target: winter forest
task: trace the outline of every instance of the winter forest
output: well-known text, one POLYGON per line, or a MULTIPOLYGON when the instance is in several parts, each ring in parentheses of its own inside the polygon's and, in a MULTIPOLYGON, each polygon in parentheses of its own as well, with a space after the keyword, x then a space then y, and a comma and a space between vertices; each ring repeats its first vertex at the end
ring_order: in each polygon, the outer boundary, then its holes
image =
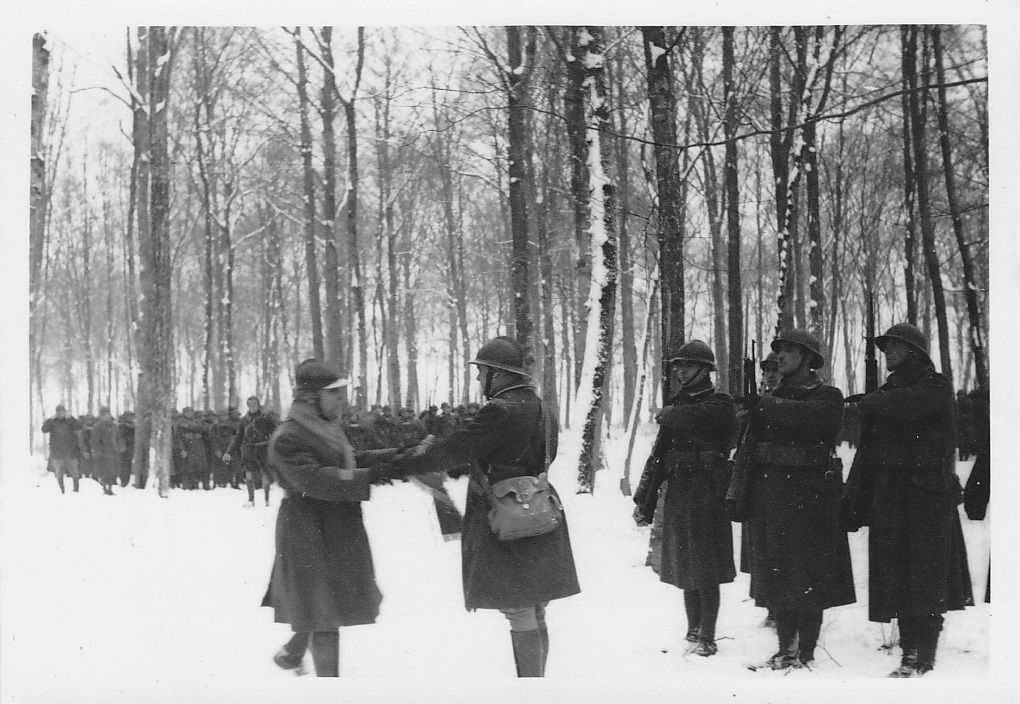
POLYGON ((717 354, 719 387, 741 398, 758 383, 751 375, 779 328, 807 327, 824 342, 828 377, 849 395, 863 390, 868 335, 899 321, 915 322, 932 340, 932 358, 958 389, 987 388, 989 129, 986 29, 978 24, 768 27, 536 26, 417 28, 288 27, 141 27, 122 30, 119 55, 106 65, 52 33, 36 33, 32 45, 30 315, 31 429, 61 400, 73 414, 95 413, 100 404, 152 418, 151 439, 160 455, 173 408, 224 410, 253 393, 286 410, 295 363, 312 356, 333 360, 352 378, 351 404, 413 407, 480 400, 467 363, 482 342, 497 334, 512 334, 526 345, 540 394, 560 411, 562 426, 585 428, 581 465, 597 463, 600 429, 643 418, 662 401, 663 360, 686 339, 704 339, 717 354), (84 61, 110 78, 105 86, 80 80, 84 61))

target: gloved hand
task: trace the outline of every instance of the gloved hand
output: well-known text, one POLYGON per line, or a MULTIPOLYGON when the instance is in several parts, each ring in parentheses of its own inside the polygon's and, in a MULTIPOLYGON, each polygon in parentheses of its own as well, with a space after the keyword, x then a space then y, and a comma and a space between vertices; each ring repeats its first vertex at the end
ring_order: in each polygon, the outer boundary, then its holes
POLYGON ((370 483, 373 485, 388 485, 392 484, 394 478, 399 478, 394 469, 392 463, 388 462, 381 462, 369 468, 370 483))
POLYGON ((642 527, 650 525, 650 521, 646 519, 642 510, 641 506, 636 506, 632 515, 635 522, 639 527, 642 527))

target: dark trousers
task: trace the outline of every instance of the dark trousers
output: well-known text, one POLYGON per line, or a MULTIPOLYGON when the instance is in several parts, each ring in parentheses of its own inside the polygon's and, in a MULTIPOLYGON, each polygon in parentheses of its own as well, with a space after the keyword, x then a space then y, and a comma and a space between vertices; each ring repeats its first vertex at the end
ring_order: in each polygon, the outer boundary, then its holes
POLYGON ((295 632, 284 648, 295 660, 299 661, 307 650, 311 651, 317 677, 339 677, 339 631, 334 631, 302 632, 295 632))

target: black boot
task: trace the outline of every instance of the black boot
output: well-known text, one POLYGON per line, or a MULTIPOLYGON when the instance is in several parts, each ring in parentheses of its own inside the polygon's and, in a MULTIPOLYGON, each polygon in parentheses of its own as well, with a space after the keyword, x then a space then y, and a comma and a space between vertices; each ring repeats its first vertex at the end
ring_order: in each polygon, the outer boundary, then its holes
POLYGON ((274 655, 273 662, 283 669, 288 670, 294 670, 296 675, 302 675, 306 673, 303 663, 304 655, 308 648, 309 638, 309 633, 305 632, 295 632, 291 639, 274 655))
POLYGON ((543 677, 543 650, 540 632, 538 628, 527 631, 511 631, 512 642, 518 677, 543 677))
POLYGON ((806 666, 814 661, 814 652, 820 632, 823 619, 823 612, 799 612, 798 617, 798 658, 801 664, 806 666))
POLYGON ((317 677, 339 677, 339 631, 318 631, 311 634, 310 648, 317 677))
POLYGON ((687 589, 683 591, 683 596, 688 625, 685 640, 691 643, 698 643, 701 634, 702 614, 702 606, 701 591, 693 589, 687 589))
POLYGON ((889 678, 905 678, 915 676, 917 665, 916 619, 901 616, 898 620, 900 646, 902 651, 900 666, 889 674, 889 678))
POLYGON ((918 630, 917 643, 917 654, 916 675, 922 675, 934 669, 938 641, 942 626, 942 616, 929 616, 921 619, 921 625, 918 630))
POLYGON ((756 669, 786 670, 800 667, 801 663, 797 656, 797 630, 798 616, 796 612, 783 609, 776 609, 774 613, 779 644, 779 650, 763 665, 756 669))

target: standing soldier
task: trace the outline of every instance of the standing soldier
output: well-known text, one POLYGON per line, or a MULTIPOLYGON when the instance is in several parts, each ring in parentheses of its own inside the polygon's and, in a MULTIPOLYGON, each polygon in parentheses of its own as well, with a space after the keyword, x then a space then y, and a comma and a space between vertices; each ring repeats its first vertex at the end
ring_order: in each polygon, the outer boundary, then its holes
POLYGON ((55 416, 45 420, 42 427, 42 433, 49 433, 49 460, 50 466, 56 477, 62 494, 65 493, 64 477, 69 474, 73 482, 73 491, 78 493, 80 480, 79 467, 79 456, 82 452, 80 429, 81 425, 79 421, 73 417, 68 415, 63 404, 58 404, 55 410, 55 416))
POLYGON ((387 480, 386 471, 356 467, 392 457, 392 451, 355 453, 337 421, 343 409, 343 380, 334 368, 316 360, 306 360, 297 366, 295 398, 286 419, 279 425, 268 444, 272 470, 286 495, 280 505, 275 529, 275 556, 270 583, 262 605, 273 607, 276 622, 290 624, 295 635, 273 658, 284 669, 299 669, 306 649, 310 646, 317 677, 339 677, 339 627, 375 623, 382 597, 375 580, 374 567, 360 502, 370 498, 370 482, 387 480))
POLYGON ((126 448, 119 428, 112 416, 109 407, 103 405, 99 410, 99 416, 92 428, 90 434, 91 451, 95 476, 103 488, 104 495, 113 495, 112 486, 117 478, 122 461, 122 454, 126 448))
POLYGON ((271 480, 268 471, 268 446, 269 440, 278 423, 275 417, 264 410, 257 396, 252 396, 247 399, 248 413, 241 418, 232 442, 222 457, 224 463, 230 463, 234 457, 238 457, 245 479, 248 496, 246 507, 254 507, 254 494, 257 483, 263 488, 266 507, 270 505, 269 497, 271 480))
POLYGON ((640 525, 652 522, 661 484, 669 476, 663 511, 663 535, 660 580, 682 589, 687 617, 686 640, 692 644, 690 652, 705 657, 716 654, 715 631, 720 602, 720 584, 732 582, 735 577, 731 525, 726 515, 724 499, 728 484, 728 460, 731 439, 736 431, 736 414, 733 397, 717 391, 708 374, 716 369, 714 352, 701 340, 693 340, 680 347, 676 357, 669 360, 675 396, 657 416, 660 429, 655 444, 655 461, 647 465, 634 497, 636 505, 635 516, 640 525))
POLYGON ((542 484, 548 464, 556 455, 556 446, 546 447, 546 421, 541 401, 526 379, 523 347, 512 338, 500 336, 482 345, 471 364, 476 365, 483 392, 488 401, 472 421, 447 438, 434 440, 421 454, 400 456, 395 463, 400 473, 425 473, 474 466, 466 502, 462 543, 463 590, 466 609, 498 609, 508 618, 518 677, 543 677, 550 645, 544 612, 549 601, 580 593, 565 519, 553 532, 510 540, 498 540, 489 523, 491 485, 512 477, 537 477, 542 484))
MULTIPOLYGON (((755 576, 753 572, 753 533, 750 522, 746 520, 741 525, 740 571, 749 574, 752 594, 755 589, 755 576)), ((778 368, 778 356, 776 352, 771 352, 759 363, 762 371, 762 395, 771 394, 778 385, 782 378, 778 368)), ((772 629, 775 625, 775 619, 770 607, 763 625, 772 629)), ((741 439, 747 424, 747 418, 745 413, 741 420, 741 439)))
POLYGON ((845 499, 845 522, 850 531, 869 525, 869 620, 879 623, 898 619, 902 652, 901 664, 889 677, 914 677, 932 670, 944 613, 972 603, 965 553, 959 563, 962 538, 957 507, 959 480, 955 473, 954 398, 951 381, 934 369, 923 334, 913 325, 900 322, 875 339, 891 372, 883 387, 856 400, 863 424, 862 440, 851 469, 845 499))
POLYGON ((778 356, 778 370, 782 377, 780 384, 751 411, 727 499, 734 501, 730 507, 735 520, 749 519, 753 538, 752 595, 757 605, 773 610, 780 649, 762 667, 779 671, 811 664, 826 608, 855 602, 855 595, 847 536, 839 522, 839 501, 842 477, 833 453, 842 413, 843 395, 837 388, 823 384, 815 371, 825 365, 817 337, 805 330, 796 329, 782 332, 771 346, 778 356))
POLYGON ((79 443, 81 449, 80 476, 87 478, 94 477, 93 465, 94 465, 91 453, 91 429, 95 422, 95 418, 90 414, 85 414, 78 420, 80 421, 78 433, 79 443))
POLYGON ((200 482, 204 490, 210 489, 210 476, 208 434, 206 428, 194 416, 194 411, 190 406, 183 409, 180 424, 180 454, 183 465, 182 470, 186 489, 196 489, 200 482))
POLYGON ((436 420, 436 430, 435 435, 441 438, 450 437, 456 429, 457 425, 457 420, 453 413, 451 406, 448 402, 441 403, 441 413, 436 420))
POLYGON ((133 413, 130 411, 124 411, 119 418, 119 426, 125 447, 123 452, 121 461, 119 482, 121 487, 126 487, 130 481, 131 469, 133 454, 135 427, 133 413))

